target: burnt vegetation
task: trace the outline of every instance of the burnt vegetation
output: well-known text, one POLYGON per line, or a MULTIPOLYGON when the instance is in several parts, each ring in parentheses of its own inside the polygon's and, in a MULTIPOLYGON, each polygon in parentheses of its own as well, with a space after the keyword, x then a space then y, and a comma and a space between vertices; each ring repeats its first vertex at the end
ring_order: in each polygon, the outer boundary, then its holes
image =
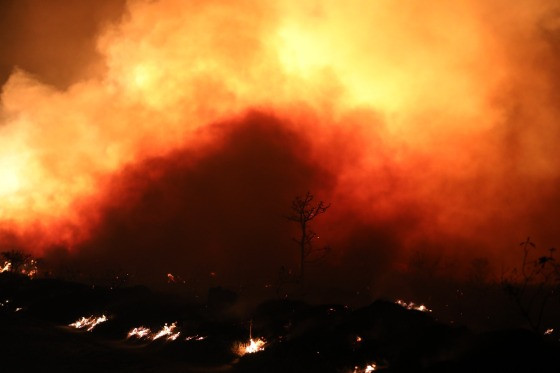
POLYGON ((303 285, 306 264, 317 261, 323 258, 331 249, 327 246, 318 249, 312 243, 319 237, 317 233, 311 229, 311 222, 319 216, 327 212, 331 205, 322 201, 314 202, 314 196, 311 192, 307 192, 305 196, 296 196, 292 202, 291 214, 285 216, 288 220, 296 224, 299 230, 299 235, 293 239, 297 246, 299 251, 299 276, 298 281, 303 285))
MULTIPOLYGON (((0 274, 0 332, 5 342, 3 365, 13 371, 55 369, 60 372, 130 372, 134 371, 181 372, 218 371, 245 372, 333 372, 352 373, 372 371, 401 372, 488 372, 509 371, 532 372, 556 372, 560 366, 560 349, 557 319, 558 282, 554 251, 539 256, 536 246, 528 239, 522 244, 520 266, 504 274, 500 281, 491 281, 487 261, 482 258, 473 260, 468 278, 460 281, 447 280, 445 285, 437 273, 445 273, 449 263, 417 254, 410 261, 415 268, 408 276, 410 294, 400 293, 426 302, 427 307, 382 297, 365 305, 311 302, 302 295, 249 302, 245 295, 222 286, 209 287, 203 297, 187 292, 185 282, 168 282, 164 288, 157 290, 142 286, 84 283, 52 277, 14 275, 10 271, 0 274), (107 318, 90 331, 69 327, 72 322, 91 315, 107 318), (154 337, 165 324, 179 334, 171 340, 166 334, 159 338, 154 337), (253 353, 239 354, 239 350, 258 340, 264 345, 253 353), (150 330, 149 337, 130 337, 129 332, 140 327, 150 330), (21 370, 21 362, 34 355, 21 370)), ((314 204, 314 211, 327 211, 327 204, 314 204)), ((22 255, 3 256, 17 261, 22 255)))
POLYGON ((560 265, 555 259, 554 255, 556 250, 551 247, 546 253, 538 249, 528 236, 526 240, 520 243, 522 250, 522 259, 520 265, 503 274, 501 278, 501 284, 504 291, 512 300, 518 310, 523 317, 530 328, 538 332, 546 332, 547 328, 543 326, 543 321, 546 317, 548 313, 554 312, 551 304, 558 301, 560 293, 560 265))

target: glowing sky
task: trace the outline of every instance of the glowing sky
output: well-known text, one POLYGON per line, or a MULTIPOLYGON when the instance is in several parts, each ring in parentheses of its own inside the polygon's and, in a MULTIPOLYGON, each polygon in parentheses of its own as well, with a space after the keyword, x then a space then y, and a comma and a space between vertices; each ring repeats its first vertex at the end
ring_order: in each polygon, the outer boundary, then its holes
POLYGON ((393 1, 191 1, 175 0, 112 2, 30 1, 3 2, 0 51, 0 72, 3 76, 0 112, 0 213, 4 246, 19 245, 41 255, 58 246, 82 255, 126 262, 132 253, 162 250, 161 267, 187 261, 200 267, 245 270, 265 258, 269 269, 291 261, 289 225, 280 219, 293 196, 311 190, 334 206, 319 224, 323 240, 334 248, 332 266, 347 264, 360 252, 375 266, 399 269, 409 252, 422 251, 468 260, 485 256, 498 263, 516 243, 529 235, 544 246, 558 244, 560 150, 557 145, 559 136, 560 9, 555 1, 393 1))

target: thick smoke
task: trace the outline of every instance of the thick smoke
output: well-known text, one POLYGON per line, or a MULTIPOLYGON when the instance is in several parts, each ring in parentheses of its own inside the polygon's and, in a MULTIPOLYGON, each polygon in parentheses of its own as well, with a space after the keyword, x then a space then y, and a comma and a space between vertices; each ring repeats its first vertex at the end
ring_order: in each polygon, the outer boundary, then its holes
POLYGON ((466 263, 477 257, 488 257, 496 267, 511 264, 516 245, 529 234, 542 247, 559 244, 556 222, 560 216, 558 126, 559 111, 560 11, 554 1, 462 1, 447 5, 434 1, 367 1, 346 4, 336 1, 273 2, 241 1, 129 1, 124 9, 107 5, 96 13, 100 17, 76 34, 51 34, 55 67, 24 37, 27 21, 39 30, 57 18, 70 19, 85 9, 73 4, 49 19, 42 7, 27 10, 10 2, 7 27, 20 37, 2 51, 3 66, 19 65, 3 86, 0 135, 0 217, 3 223, 3 246, 20 245, 40 255, 58 246, 93 265, 119 266, 149 277, 172 271, 184 274, 215 272, 229 282, 257 277, 264 283, 275 277, 280 266, 297 269, 297 253, 290 239, 294 230, 284 218, 293 197, 310 190, 333 206, 316 224, 321 244, 333 247, 322 268, 350 282, 366 284, 381 272, 410 270, 410 257, 420 253, 466 263))
POLYGON ((125 0, 95 0, 76 2, 65 0, 42 1, 38 0, 3 0, 0 4, 0 84, 4 84, 15 66, 36 76, 41 82, 65 88, 77 81, 100 72, 103 68, 103 61, 95 46, 96 37, 104 26, 116 21, 123 15, 125 0))

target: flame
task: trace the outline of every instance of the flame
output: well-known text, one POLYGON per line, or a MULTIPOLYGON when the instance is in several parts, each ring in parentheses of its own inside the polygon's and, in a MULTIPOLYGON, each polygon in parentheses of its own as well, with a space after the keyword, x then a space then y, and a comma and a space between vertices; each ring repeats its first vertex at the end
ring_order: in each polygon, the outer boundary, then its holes
POLYGON ((407 303, 401 300, 396 300, 395 303, 401 306, 410 310, 414 310, 424 312, 432 312, 432 310, 428 308, 424 305, 423 304, 419 305, 418 305, 413 302, 407 303))
POLYGON ((249 342, 245 343, 239 343, 235 346, 234 350, 239 356, 243 356, 246 354, 250 354, 265 350, 266 340, 259 338, 254 339, 250 337, 249 342))
POLYGON ((367 367, 364 368, 359 368, 357 365, 354 369, 353 373, 369 373, 377 370, 377 365, 374 363, 372 363, 365 366, 367 367))
POLYGON ((79 329, 86 328, 87 331, 92 331, 95 327, 101 323, 108 321, 108 318, 104 315, 103 315, 99 317, 89 316, 91 317, 83 317, 76 321, 76 322, 69 324, 69 326, 79 329))
POLYGON ((25 275, 31 278, 33 278, 38 274, 37 261, 33 259, 30 260, 24 264, 24 266, 21 270, 21 274, 25 275))
POLYGON ((0 273, 6 272, 10 271, 11 267, 11 262, 6 260, 0 269, 0 273))
POLYGON ((554 331, 554 329, 552 328, 547 329, 544 333, 544 335, 551 335, 554 331))
POLYGON ((177 326, 175 321, 169 325, 166 322, 164 325, 159 331, 152 336, 151 337, 152 340, 156 340, 162 337, 166 336, 166 339, 172 341, 176 339, 180 334, 180 332, 175 332, 176 326, 177 326))
POLYGON ((128 332, 127 337, 128 339, 133 337, 139 339, 148 339, 154 341, 159 339, 163 337, 168 341, 174 341, 180 336, 181 332, 177 330, 177 322, 174 322, 169 325, 166 322, 164 325, 158 332, 152 333, 151 329, 143 326, 133 328, 128 332))
POLYGON ((189 336, 185 338, 185 341, 201 341, 207 338, 207 336, 201 336, 197 334, 198 335, 189 336))
MULTIPOLYGON (((37 276, 38 272, 37 261, 32 259, 25 262, 21 267, 19 273, 28 277, 33 278, 37 276)), ((5 261, 0 267, 0 273, 9 272, 13 270, 11 261, 5 261)))
POLYGON ((147 338, 151 334, 151 330, 148 328, 142 326, 140 327, 136 327, 131 330, 127 335, 127 338, 131 338, 134 337, 140 339, 147 338))

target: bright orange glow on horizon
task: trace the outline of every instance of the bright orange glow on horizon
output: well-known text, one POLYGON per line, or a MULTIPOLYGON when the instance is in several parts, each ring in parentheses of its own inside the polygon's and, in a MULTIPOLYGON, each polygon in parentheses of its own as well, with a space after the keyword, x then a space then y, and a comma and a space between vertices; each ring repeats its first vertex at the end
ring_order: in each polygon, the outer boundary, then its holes
POLYGON ((405 205, 414 205, 423 217, 416 227, 401 235, 405 247, 435 237, 469 238, 483 246, 492 242, 491 232, 505 237, 515 223, 507 219, 496 228, 491 223, 507 208, 512 217, 524 216, 527 206, 539 199, 528 192, 535 185, 544 185, 543 197, 553 194, 553 181, 560 177, 559 153, 556 148, 558 109, 552 105, 558 97, 558 76, 554 76, 555 54, 543 34, 558 31, 553 1, 520 2, 463 0, 449 4, 436 1, 407 0, 399 3, 388 0, 350 2, 309 0, 282 2, 248 0, 238 1, 133 0, 119 24, 108 25, 96 41, 107 70, 60 90, 17 68, 2 88, 0 112, 0 219, 6 235, 22 239, 27 248, 39 254, 51 246, 74 247, 88 239, 98 219, 98 208, 108 199, 111 178, 125 169, 153 157, 163 157, 181 148, 203 153, 222 141, 215 123, 236 123, 248 111, 257 110, 278 118, 288 129, 310 141, 310 158, 337 177, 328 195, 333 205, 356 206, 353 215, 365 221, 385 222, 397 216, 405 205), (334 142, 345 153, 329 151, 334 142))

